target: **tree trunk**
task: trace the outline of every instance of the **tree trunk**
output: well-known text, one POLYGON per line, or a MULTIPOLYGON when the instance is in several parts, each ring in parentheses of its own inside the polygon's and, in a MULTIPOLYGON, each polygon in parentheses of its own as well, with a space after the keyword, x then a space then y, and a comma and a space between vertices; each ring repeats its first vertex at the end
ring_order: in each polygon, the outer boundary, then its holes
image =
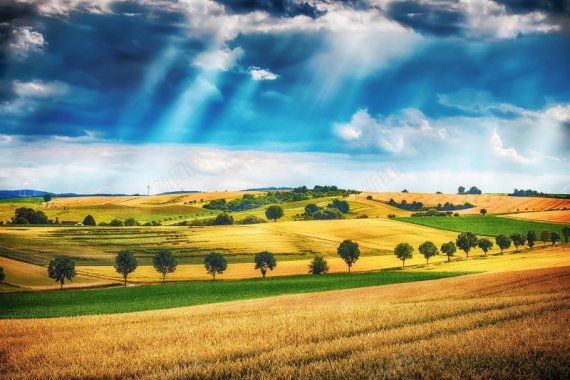
POLYGON ((124 286, 126 289, 127 285, 127 277, 125 274, 124 279, 124 286))
POLYGON ((266 276, 266 270, 262 269, 261 271, 262 275, 262 278, 265 278, 266 276))
POLYGON ((213 277, 214 282, 215 281, 216 275, 216 273, 214 272, 212 273, 213 277))
POLYGON ((351 266, 349 263, 348 268, 348 272, 351 273, 351 266))
POLYGON ((402 268, 403 270, 405 266, 405 260, 405 259, 401 261, 403 261, 402 268))
POLYGON ((426 267, 430 266, 429 265, 429 258, 427 258, 426 261, 426 267))
POLYGON ((448 254, 448 264, 450 261, 451 255, 450 257, 448 254))
POLYGON ((162 281, 164 284, 165 280, 166 273, 163 273, 163 281, 162 281))
POLYGON ((64 281, 63 278, 60 282, 60 290, 64 289, 63 288, 64 281))

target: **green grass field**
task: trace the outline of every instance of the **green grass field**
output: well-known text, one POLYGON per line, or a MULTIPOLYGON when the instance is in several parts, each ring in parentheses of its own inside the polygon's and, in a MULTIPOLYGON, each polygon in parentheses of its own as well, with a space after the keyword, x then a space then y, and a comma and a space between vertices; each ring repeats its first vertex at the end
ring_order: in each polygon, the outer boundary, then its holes
POLYGON ((533 221, 519 220, 494 216, 477 216, 448 217, 409 217, 397 218, 397 220, 450 231, 463 232, 469 231, 479 235, 496 236, 502 234, 507 236, 515 232, 521 232, 525 233, 530 230, 534 230, 539 236, 541 230, 555 231, 562 237, 562 229, 567 226, 564 225, 533 221))
POLYGON ((433 272, 429 273, 413 272, 386 271, 357 274, 332 274, 319 276, 307 275, 275 278, 228 281, 207 281, 147 286, 76 291, 55 291, 51 292, 6 294, 0 297, 0 318, 38 318, 119 313, 172 308, 237 300, 267 297, 290 294, 317 292, 436 279, 456 276, 466 274, 461 272, 433 272))

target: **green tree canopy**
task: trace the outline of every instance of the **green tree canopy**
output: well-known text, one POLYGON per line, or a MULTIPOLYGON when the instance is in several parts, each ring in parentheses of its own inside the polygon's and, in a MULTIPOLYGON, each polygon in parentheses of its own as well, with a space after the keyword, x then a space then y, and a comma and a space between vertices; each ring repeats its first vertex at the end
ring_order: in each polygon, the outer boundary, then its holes
POLYGON ((153 266, 157 272, 161 273, 163 278, 163 283, 165 282, 165 278, 167 273, 172 273, 176 271, 177 265, 177 261, 175 257, 170 250, 162 249, 157 252, 153 258, 153 266))
POLYGON ((66 279, 71 281, 76 275, 75 266, 74 261, 70 258, 66 256, 57 256, 49 262, 48 267, 48 276, 56 281, 60 283, 60 290, 62 290, 64 283, 66 279))
POLYGON ((550 235, 550 239, 552 243, 552 246, 555 246, 556 242, 560 240, 560 235, 556 232, 552 232, 550 235))
POLYGON ((207 273, 211 274, 214 281, 217 274, 222 274, 227 268, 227 261, 224 256, 218 253, 209 253, 205 258, 204 263, 207 273))
POLYGON ((536 235, 535 231, 531 230, 529 230, 526 235, 526 237, 527 245, 528 245, 530 249, 532 249, 535 243, 536 239, 536 235))
POLYGON ((448 241, 450 242, 444 243, 441 246, 441 252, 443 252, 448 258, 448 262, 450 262, 450 258, 454 255, 457 249, 455 243, 452 241, 448 241))
POLYGON ((48 203, 49 202, 52 200, 52 195, 48 193, 47 193, 43 195, 43 198, 44 202, 48 203))
POLYGON ((524 245, 526 241, 526 236, 522 233, 511 233, 509 237, 515 247, 515 251, 518 252, 518 248, 521 246, 525 246, 524 245))
POLYGON ((331 204, 332 205, 328 205, 332 208, 336 208, 338 210, 343 214, 345 214, 349 212, 350 208, 350 206, 348 202, 344 200, 334 199, 331 204))
POLYGON ((137 225, 137 221, 133 218, 128 218, 124 221, 124 225, 127 226, 135 226, 137 225))
POLYGON ((276 267, 277 263, 275 258, 273 254, 267 251, 262 251, 264 252, 257 253, 254 257, 255 268, 260 270, 263 278, 265 278, 268 269, 272 271, 276 267))
POLYGON ((487 238, 483 238, 478 240, 478 247, 482 250, 483 250, 485 256, 487 256, 487 252, 493 247, 493 243, 488 239, 487 238))
POLYGON ((426 266, 430 265, 429 264, 429 258, 439 254, 438 248, 436 246, 433 242, 429 241, 426 241, 421 244, 420 245, 418 249, 421 254, 426 258, 426 266))
POLYGON ((465 252, 467 258, 469 258, 469 251, 477 246, 477 239, 476 235, 471 232, 464 232, 457 236, 456 243, 457 247, 465 252))
POLYGON ((309 216, 313 214, 319 210, 318 206, 316 204, 312 203, 308 204, 307 204, 304 209, 305 210, 305 214, 309 216))
POLYGON ((337 254, 344 260, 348 267, 349 273, 353 264, 359 259, 360 255, 360 251, 358 243, 350 240, 345 240, 341 242, 337 250, 337 254))
POLYGON ((84 218, 83 223, 83 225, 88 226, 96 226, 96 222, 93 216, 92 215, 88 215, 84 218))
POLYGON ((487 209, 483 208, 480 210, 480 212, 484 217, 487 213, 487 209))
POLYGON ((399 243, 394 249, 394 255, 399 259, 402 261, 402 268, 404 268, 406 259, 411 259, 413 256, 414 248, 408 243, 399 243))
POLYGON ((547 242, 551 241, 550 240, 550 232, 546 230, 542 230, 540 234, 540 239, 543 243, 543 247, 545 247, 547 242))
POLYGON ((568 241, 570 237, 570 227, 565 227, 562 229, 562 233, 564 238, 565 243, 568 243, 568 241))
POLYGON ((281 218, 284 214, 283 209, 281 206, 277 205, 271 205, 266 209, 265 214, 268 219, 273 220, 274 220, 275 223, 277 219, 281 218))
POLYGON ((230 225, 234 224, 234 221, 233 216, 225 212, 221 212, 223 213, 218 214, 215 219, 213 224, 216 225, 230 225))
POLYGON ((503 250, 508 249, 511 245, 511 240, 507 237, 504 235, 500 235, 496 237, 495 241, 499 247, 502 255, 503 251, 503 250))
POLYGON ((138 263, 134 255, 131 251, 125 250, 121 250, 117 255, 115 259, 115 263, 114 267, 117 273, 121 274, 124 279, 124 286, 126 287, 127 283, 127 279, 128 275, 136 270, 138 266, 138 263))
POLYGON ((31 208, 21 207, 23 208, 16 208, 14 216, 12 219, 12 224, 48 224, 49 220, 47 216, 40 210, 37 211, 31 208))
POLYGON ((315 275, 325 274, 328 273, 329 269, 327 261, 323 256, 319 255, 315 255, 315 256, 309 265, 309 273, 315 275))

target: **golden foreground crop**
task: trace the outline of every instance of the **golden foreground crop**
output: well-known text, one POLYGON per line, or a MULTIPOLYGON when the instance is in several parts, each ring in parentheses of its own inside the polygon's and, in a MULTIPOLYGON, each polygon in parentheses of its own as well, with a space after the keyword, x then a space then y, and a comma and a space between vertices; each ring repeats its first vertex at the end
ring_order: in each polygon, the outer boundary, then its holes
POLYGON ((570 267, 518 272, 472 275, 441 280, 272 298, 130 314, 33 320, 0 320, 0 379, 92 378, 436 378, 495 378, 510 379, 569 378, 570 371, 570 267))

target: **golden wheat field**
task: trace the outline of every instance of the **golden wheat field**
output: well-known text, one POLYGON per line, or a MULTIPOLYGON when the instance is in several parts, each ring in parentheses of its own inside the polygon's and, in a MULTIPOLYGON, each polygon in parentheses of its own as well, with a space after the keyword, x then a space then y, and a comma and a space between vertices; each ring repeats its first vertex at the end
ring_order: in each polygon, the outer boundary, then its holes
POLYGON ((541 221, 554 223, 565 224, 570 224, 570 210, 559 210, 555 211, 531 212, 509 214, 503 216, 516 219, 529 220, 541 221))
POLYGON ((529 211, 538 211, 559 210, 565 208, 570 210, 570 199, 547 198, 535 197, 512 197, 505 195, 486 194, 476 195, 442 194, 420 193, 384 192, 380 193, 368 192, 364 192, 354 198, 360 200, 360 198, 372 195, 374 199, 385 201, 393 199, 397 202, 404 200, 411 202, 415 201, 423 203, 430 206, 449 202, 455 204, 463 204, 467 201, 477 207, 458 211, 461 214, 478 214, 483 207, 491 214, 520 212, 529 211))
POLYGON ((479 378, 521 379, 568 378, 570 370, 570 267, 506 273, 473 275, 441 280, 216 304, 194 307, 127 314, 32 320, 0 320, 0 377, 5 379, 92 378, 263 378, 271 379, 306 378, 479 378))

